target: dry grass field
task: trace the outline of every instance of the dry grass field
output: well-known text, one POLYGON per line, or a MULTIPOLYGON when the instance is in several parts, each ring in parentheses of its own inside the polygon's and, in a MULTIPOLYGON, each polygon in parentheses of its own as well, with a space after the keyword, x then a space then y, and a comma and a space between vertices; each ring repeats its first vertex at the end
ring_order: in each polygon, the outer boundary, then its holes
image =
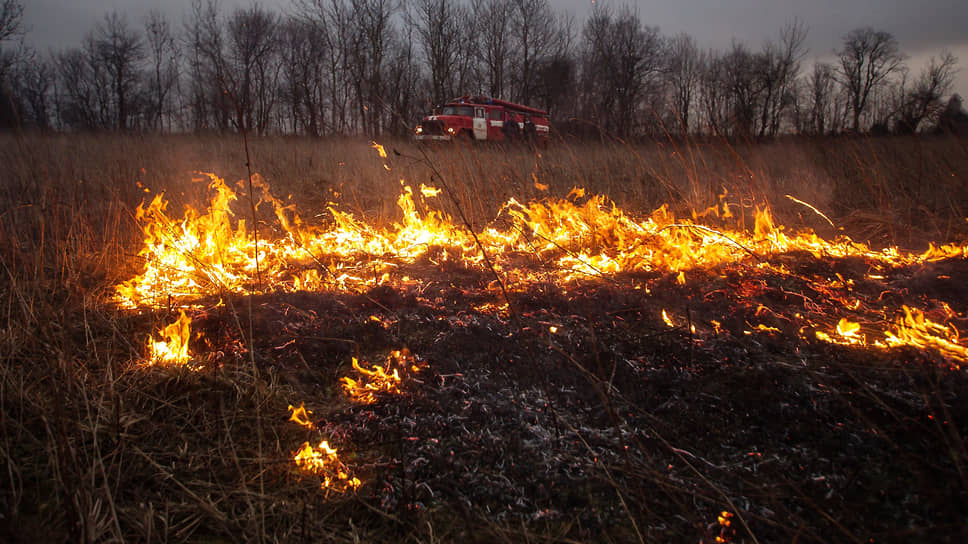
MULTIPOLYGON (((386 160, 366 140, 251 139, 247 150, 238 136, 1 135, 0 148, 0 539, 9 542, 449 542, 453 541, 958 542, 968 537, 968 357, 968 342, 957 335, 968 326, 968 141, 945 137, 790 139, 752 145, 721 142, 554 142, 544 149, 415 145, 385 140, 386 160), (331 282, 320 288, 274 288, 251 275, 238 289, 200 285, 194 293, 156 292, 157 305, 119 304, 116 287, 145 272, 145 221, 138 207, 164 192, 169 218, 211 206, 206 171, 224 179, 238 194, 228 223, 246 222, 252 238, 285 238, 265 192, 250 193, 249 172, 258 173, 289 212, 324 231, 336 222, 330 208, 352 214, 363 234, 404 222, 398 203, 403 185, 444 189, 437 199, 415 199, 422 215, 436 208, 456 231, 478 234, 461 248, 436 241, 414 258, 367 252, 380 266, 355 263, 351 273, 390 278, 375 284, 331 282), (665 203, 678 219, 635 239, 644 248, 674 230, 718 234, 740 256, 679 269, 656 265, 567 276, 548 254, 580 260, 628 243, 622 216, 644 221, 665 203), (513 226, 505 202, 587 201, 596 194, 613 224, 572 235, 576 246, 513 226), (784 232, 812 231, 827 241, 849 236, 844 253, 761 249, 755 213, 767 207, 784 232), (354 358, 365 364, 399 364, 405 377, 398 388, 365 404, 342 394, 354 358), (149 343, 181 310, 192 314, 192 366, 150 364, 149 343), (908 307, 930 337, 887 347, 849 343, 855 324, 870 337, 905 333, 898 315, 908 307), (300 443, 324 439, 340 452, 338 472, 307 471, 292 462, 300 443), (489 227, 526 239, 535 249, 486 254, 489 227), (310 428, 286 420, 300 402, 312 411, 310 428), (953 247, 944 257, 918 258, 931 244, 953 247), (874 253, 892 246, 911 259, 883 260, 874 253), (822 342, 814 332, 841 330, 842 341, 822 342), (452 260, 482 249, 484 261, 452 260)), ((342 258, 335 254, 283 266, 281 274, 338 275, 342 258)))

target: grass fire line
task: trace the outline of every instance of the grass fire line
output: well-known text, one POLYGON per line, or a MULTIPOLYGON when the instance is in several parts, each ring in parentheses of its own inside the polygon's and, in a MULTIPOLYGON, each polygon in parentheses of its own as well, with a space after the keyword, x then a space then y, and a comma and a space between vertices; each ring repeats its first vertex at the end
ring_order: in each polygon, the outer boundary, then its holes
MULTIPOLYGON (((243 220, 230 207, 239 197, 222 179, 207 173, 212 199, 204 212, 187 206, 182 218, 170 216, 162 194, 136 210, 143 229, 145 270, 116 288, 121 307, 159 307, 162 300, 188 304, 200 294, 226 290, 242 293, 256 290, 256 258, 268 286, 265 291, 342 290, 394 284, 393 272, 402 264, 413 264, 432 247, 439 247, 436 264, 452 260, 471 269, 482 266, 474 240, 446 215, 427 206, 440 192, 423 184, 418 194, 422 207, 417 204, 414 191, 401 179, 402 191, 397 201, 403 219, 386 229, 368 224, 332 206, 330 224, 306 225, 294 208, 271 196, 267 183, 257 182, 276 219, 276 237, 255 243, 243 220)), ((621 272, 658 270, 676 275, 676 283, 685 285, 687 272, 712 269, 724 263, 756 257, 756 265, 783 274, 785 267, 766 261, 768 257, 800 250, 818 257, 861 257, 882 270, 966 255, 968 245, 933 245, 921 254, 906 253, 894 247, 877 251, 844 237, 828 241, 810 232, 789 233, 774 224, 768 207, 757 211, 754 232, 719 229, 674 217, 665 205, 643 220, 634 219, 601 196, 586 197, 577 187, 564 199, 549 198, 524 205, 511 198, 499 214, 510 219, 511 227, 489 227, 476 234, 490 254, 497 256, 528 254, 551 268, 559 285, 590 278, 606 281, 621 272)), ((927 319, 921 310, 902 306, 903 315, 879 332, 883 338, 869 340, 859 324, 842 317, 832 330, 820 330, 820 324, 806 323, 800 330, 814 329, 814 337, 822 342, 883 349, 903 345, 936 350, 958 367, 968 360, 968 349, 960 343, 957 328, 927 319)), ((390 353, 385 364, 364 368, 354 356, 350 364, 358 377, 341 377, 342 390, 353 403, 372 404, 383 396, 401 393, 402 374, 421 370, 407 350, 390 353)), ((361 484, 326 439, 315 445, 306 440, 293 454, 294 464, 306 474, 321 478, 323 489, 338 491, 356 490, 361 484)), ((160 330, 161 340, 149 340, 149 363, 189 365, 190 316, 180 309, 178 319, 160 330)), ((531 281, 545 281, 548 267, 539 275, 500 259, 497 268, 511 279, 512 289, 524 290, 531 281)), ((315 428, 302 404, 298 409, 290 406, 292 421, 311 431, 315 428)), ((749 324, 751 329, 766 334, 781 333, 776 327, 749 324)), ((725 210, 723 219, 729 218, 729 206, 721 202, 702 215, 725 210)), ((664 308, 660 317, 671 328, 677 323, 664 308)), ((385 160, 384 148, 374 142, 373 146, 385 160)), ((690 335, 698 330, 689 322, 690 335)), ((798 200, 818 214, 822 212, 798 200)))
MULTIPOLYGON (((221 178, 207 173, 212 198, 204 213, 188 206, 180 219, 167 214, 167 202, 161 194, 136 211, 145 236, 141 255, 145 261, 144 272, 116 287, 117 301, 123 308, 158 307, 171 302, 186 303, 205 293, 256 291, 256 256, 268 292, 355 290, 404 282, 410 278, 395 276, 400 267, 428 257, 430 248, 439 248, 432 260, 437 264, 448 262, 473 269, 482 267, 480 252, 464 228, 430 206, 438 191, 423 185, 419 207, 409 186, 405 185, 397 201, 403 219, 387 228, 370 225, 331 205, 329 224, 307 225, 293 208, 272 197, 265 182, 258 183, 277 220, 275 238, 255 243, 243 220, 230 207, 238 196, 221 178)), ((524 205, 511 198, 498 215, 507 219, 476 234, 513 290, 524 291, 530 283, 551 278, 560 284, 597 278, 606 281, 624 272, 663 271, 676 274, 681 284, 693 270, 711 270, 725 263, 754 259, 757 265, 781 274, 789 273, 782 264, 769 263, 768 257, 800 251, 819 257, 866 259, 878 272, 968 255, 968 244, 932 244, 924 253, 909 253, 892 246, 878 251, 844 236, 828 241, 809 231, 790 233, 774 223, 768 207, 757 211, 754 232, 714 228, 675 217, 665 205, 637 221, 601 196, 584 197, 584 191, 575 189, 564 199, 547 198, 524 205), (544 266, 538 272, 516 265, 514 257, 525 254, 544 266)), ((876 346, 909 345, 940 350, 947 356, 963 362, 967 356, 955 330, 923 318, 920 309, 903 307, 906 316, 883 333, 887 338, 871 342, 876 346)), ((164 342, 153 342, 151 360, 186 361, 187 342, 177 337, 187 330, 189 318, 183 317, 163 331, 164 342)), ((806 323, 821 341, 847 343, 857 338, 822 323, 806 323)), ((840 309, 831 307, 828 315, 835 317, 840 309)), ((706 211, 717 213, 718 205, 706 211)))

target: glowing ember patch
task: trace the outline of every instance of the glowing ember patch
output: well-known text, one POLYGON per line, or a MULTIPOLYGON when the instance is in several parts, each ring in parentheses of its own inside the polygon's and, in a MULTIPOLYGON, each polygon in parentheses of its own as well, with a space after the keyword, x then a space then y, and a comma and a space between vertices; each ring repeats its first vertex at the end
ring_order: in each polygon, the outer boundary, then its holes
POLYGON ((149 339, 148 345, 149 353, 149 364, 183 365, 189 363, 191 359, 189 352, 190 327, 191 319, 181 309, 179 317, 176 321, 166 326, 161 332, 162 340, 149 339))
POLYGON ((287 408, 291 411, 291 416, 289 420, 309 429, 315 427, 309 417, 313 413, 306 410, 303 403, 299 403, 301 405, 297 408, 291 405, 287 408))
POLYGON ((339 460, 336 449, 329 446, 328 441, 323 440, 316 448, 306 441, 294 455, 295 464, 304 471, 311 474, 323 477, 322 488, 333 488, 339 490, 356 489, 362 484, 358 478, 350 477, 345 466, 339 460))

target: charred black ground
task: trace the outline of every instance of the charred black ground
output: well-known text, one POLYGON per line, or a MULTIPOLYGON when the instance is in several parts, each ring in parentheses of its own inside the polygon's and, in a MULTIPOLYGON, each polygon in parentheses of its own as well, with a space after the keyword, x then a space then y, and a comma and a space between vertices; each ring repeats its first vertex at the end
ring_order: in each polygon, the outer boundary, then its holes
MULTIPOLYGON (((939 297, 963 317, 967 298, 960 278, 968 277, 968 263, 956 260, 891 271, 879 280, 866 279, 868 263, 795 254, 775 257, 791 271, 783 274, 747 262, 694 274, 681 286, 672 275, 628 275, 561 288, 546 283, 512 295, 510 310, 479 311, 505 302, 486 274, 419 267, 420 286, 376 289, 356 295, 297 294, 268 296, 253 300, 255 351, 260 366, 278 375, 308 407, 325 435, 351 455, 347 462, 365 482, 353 499, 373 508, 372 522, 412 535, 431 519, 439 538, 484 541, 513 530, 573 540, 696 540, 758 541, 962 541, 968 534, 968 486, 964 438, 968 427, 965 371, 931 350, 842 347, 813 340, 813 326, 831 329, 842 316, 866 325, 891 318, 900 304, 916 305, 937 318, 939 297), (338 377, 348 374, 350 357, 381 364, 389 351, 406 347, 428 366, 404 384, 405 394, 360 407, 339 400, 338 377), (862 301, 861 309, 847 310, 840 301, 849 296, 862 301), (716 520, 723 510, 734 515, 728 528, 716 520), (663 308, 673 317, 675 328, 662 321, 663 308)), ((237 325, 225 309, 196 321, 205 338, 231 340, 237 325)), ((302 529, 308 536, 324 534, 332 503, 310 501, 302 529)), ((269 478, 290 478, 290 471, 280 466, 269 478)), ((964 331, 968 322, 939 318, 964 331)), ((228 352, 220 362, 239 365, 228 352)))

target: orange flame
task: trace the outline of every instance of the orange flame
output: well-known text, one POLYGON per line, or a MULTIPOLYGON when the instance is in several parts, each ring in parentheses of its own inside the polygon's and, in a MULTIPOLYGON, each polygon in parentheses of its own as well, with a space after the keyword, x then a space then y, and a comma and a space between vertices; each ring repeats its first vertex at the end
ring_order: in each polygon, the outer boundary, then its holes
MULTIPOLYGON (((818 258, 860 257, 871 264, 873 271, 968 256, 968 244, 932 245, 920 255, 891 247, 876 251, 843 235, 828 241, 809 231, 793 233, 776 224, 768 207, 757 211, 752 232, 744 228, 711 227, 698 223, 700 217, 717 216, 721 225, 730 217, 725 191, 710 213, 694 214, 692 220, 677 218, 665 204, 643 218, 633 218, 602 195, 589 195, 576 186, 563 200, 550 197, 524 204, 511 198, 499 211, 498 221, 473 235, 441 211, 421 207, 440 192, 425 185, 420 188, 420 207, 412 189, 404 183, 397 201, 400 217, 388 227, 375 227, 332 205, 328 211, 332 221, 319 225, 306 225, 294 209, 272 196, 267 185, 257 176, 254 185, 261 193, 260 202, 271 207, 277 222, 276 229, 260 229, 260 233, 277 232, 278 236, 255 239, 241 215, 232 211, 239 197, 222 179, 207 173, 210 201, 204 212, 188 207, 180 218, 169 213, 163 194, 138 207, 136 215, 144 233, 144 272, 116 287, 117 300, 123 307, 162 307, 208 294, 310 290, 357 290, 380 284, 412 284, 405 276, 394 275, 401 265, 418 261, 434 248, 434 262, 453 261, 469 268, 486 268, 481 248, 491 259, 491 265, 505 277, 507 289, 522 290, 535 280, 567 283, 593 277, 609 277, 622 272, 664 272, 676 274, 675 281, 683 285, 690 270, 705 270, 725 264, 756 260, 755 266, 784 272, 783 265, 766 260, 771 256, 795 251, 806 252, 818 258)), ((965 360, 965 349, 953 327, 931 322, 911 309, 873 345, 897 345, 901 343, 937 349, 950 358, 965 360)), ((394 391, 400 380, 388 366, 366 370, 355 363, 360 378, 342 382, 347 391, 370 390, 369 394, 360 393, 356 400, 366 403, 376 391, 394 391)), ((820 340, 851 345, 868 345, 858 325, 844 319, 831 332, 815 331, 820 340)), ((175 350, 170 354, 152 355, 153 360, 187 360, 187 340, 158 350, 175 350)), ((841 278, 828 284, 833 288, 850 289, 853 280, 841 278)), ((839 298, 847 309, 860 310, 860 299, 839 298)), ((373 142, 374 149, 385 158, 385 148, 373 142)))
POLYGON ((860 324, 852 322, 843 317, 837 325, 837 332, 843 337, 856 337, 858 332, 860 329, 860 324))
POLYGON ((665 309, 663 309, 661 314, 662 318, 666 325, 670 327, 670 328, 674 328, 676 325, 668 315, 665 309))
POLYGON ((148 343, 149 359, 149 364, 183 365, 188 363, 191 359, 189 352, 190 329, 191 319, 181 309, 179 317, 176 321, 164 327, 160 333, 162 340, 149 339, 148 343))
POLYGON ((387 155, 385 149, 383 145, 379 144, 374 141, 375 142, 371 142, 371 147, 376 150, 381 158, 386 159, 387 155))
MULTIPOLYGON (((137 216, 146 237, 140 255, 145 259, 145 271, 115 288, 120 305, 131 308, 145 305, 159 307, 206 293, 340 289, 357 289, 392 281, 391 273, 403 263, 414 263, 433 247, 441 248, 448 258, 471 268, 485 267, 480 247, 493 257, 495 268, 506 274, 510 288, 523 288, 535 274, 519 266, 521 255, 532 255, 535 262, 546 265, 540 276, 568 282, 589 276, 606 277, 622 272, 663 271, 678 273, 676 280, 683 284, 687 271, 793 251, 805 251, 819 258, 857 256, 881 265, 902 266, 968 255, 968 245, 933 246, 921 255, 905 253, 893 247, 878 251, 844 237, 827 241, 808 231, 790 235, 775 224, 768 208, 757 212, 753 233, 742 230, 717 230, 689 220, 678 220, 665 205, 643 219, 633 219, 603 196, 586 196, 584 191, 575 187, 565 199, 548 198, 525 205, 511 198, 498 215, 510 220, 481 230, 476 237, 441 211, 418 209, 412 189, 405 185, 396 203, 402 217, 388 228, 376 228, 331 205, 329 211, 332 221, 326 226, 305 224, 294 210, 272 196, 264 182, 255 183, 264 196, 260 200, 274 209, 280 236, 255 240, 243 220, 231 210, 238 196, 219 177, 208 174, 211 201, 205 213, 187 208, 181 220, 169 214, 162 194, 138 208, 137 216)), ((439 193, 436 188, 422 186, 419 193, 427 199, 439 193)))
MULTIPOLYGON (((968 347, 959 344, 959 332, 954 326, 937 323, 925 317, 920 310, 903 306, 904 316, 898 317, 893 326, 894 331, 885 331, 885 343, 889 346, 912 346, 922 349, 929 348, 939 351, 944 357, 963 362, 968 362, 968 347)), ((955 366, 960 369, 960 364, 955 366)))
POLYGON ((308 429, 312 429, 314 426, 312 422, 308 417, 313 413, 305 409, 304 403, 300 403, 300 406, 297 408, 291 405, 287 406, 291 413, 290 421, 294 422, 308 429))
POLYGON ((388 364, 386 369, 378 365, 374 365, 372 370, 368 370, 359 365, 358 360, 354 357, 352 361, 352 366, 363 378, 359 380, 355 380, 349 377, 342 377, 344 391, 353 401, 365 404, 370 404, 376 401, 379 394, 385 394, 400 393, 399 386, 401 382, 401 378, 397 369, 393 369, 391 373, 387 374, 388 364))
MULTIPOLYGON (((890 329, 882 331, 885 340, 868 343, 866 336, 859 334, 860 325, 842 317, 836 328, 836 336, 820 331, 814 332, 817 338, 826 342, 847 345, 866 346, 871 345, 882 348, 909 346, 921 349, 932 349, 938 351, 943 357, 960 362, 968 362, 968 347, 961 344, 958 330, 952 325, 945 325, 926 318, 921 310, 904 305, 901 309, 903 313, 891 324, 890 329)), ((956 364, 956 369, 961 366, 956 364)))
POLYGON ((348 488, 356 489, 361 485, 361 481, 355 477, 350 477, 346 467, 339 460, 336 449, 329 446, 328 441, 324 440, 316 447, 305 441, 294 455, 295 464, 305 472, 323 477, 322 488, 333 488, 340 490, 348 488))

